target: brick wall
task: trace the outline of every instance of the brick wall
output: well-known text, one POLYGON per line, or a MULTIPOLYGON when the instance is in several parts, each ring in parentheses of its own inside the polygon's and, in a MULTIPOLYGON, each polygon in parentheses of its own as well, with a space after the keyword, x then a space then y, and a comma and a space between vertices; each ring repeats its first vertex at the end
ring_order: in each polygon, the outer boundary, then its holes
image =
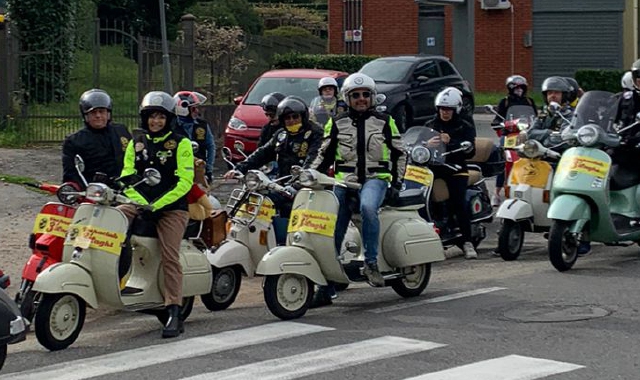
MULTIPOLYGON (((362 0, 363 11, 363 28, 363 54, 387 55, 408 54, 418 54, 418 4, 413 0, 362 0)), ((329 21, 329 52, 339 54, 344 52, 343 31, 343 0, 328 0, 329 21)))

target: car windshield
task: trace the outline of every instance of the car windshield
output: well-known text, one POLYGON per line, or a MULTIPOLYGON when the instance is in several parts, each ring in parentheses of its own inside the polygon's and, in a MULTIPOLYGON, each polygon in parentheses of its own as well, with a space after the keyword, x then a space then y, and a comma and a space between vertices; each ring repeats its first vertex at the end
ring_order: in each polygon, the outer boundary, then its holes
POLYGON ((249 105, 260 105, 263 97, 267 94, 274 92, 278 92, 288 96, 293 95, 298 96, 305 100, 307 106, 318 94, 317 85, 320 78, 281 78, 267 77, 265 78, 260 78, 247 95, 243 103, 249 105))
POLYGON ((374 60, 364 65, 359 71, 360 72, 369 76, 377 83, 400 83, 407 75, 414 63, 410 61, 392 60, 377 59, 379 60, 374 60))

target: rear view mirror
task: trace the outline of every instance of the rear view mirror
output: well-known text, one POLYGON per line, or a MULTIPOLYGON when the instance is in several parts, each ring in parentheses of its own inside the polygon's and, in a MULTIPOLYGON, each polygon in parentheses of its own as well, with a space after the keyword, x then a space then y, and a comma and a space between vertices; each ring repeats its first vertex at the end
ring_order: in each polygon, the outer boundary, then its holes
POLYGON ((191 144, 193 152, 193 153, 197 153, 197 152, 199 149, 199 144, 197 142, 193 141, 192 140, 191 144))
POLYGON ((242 94, 241 96, 238 96, 233 99, 233 101, 235 105, 239 105, 243 98, 242 94))

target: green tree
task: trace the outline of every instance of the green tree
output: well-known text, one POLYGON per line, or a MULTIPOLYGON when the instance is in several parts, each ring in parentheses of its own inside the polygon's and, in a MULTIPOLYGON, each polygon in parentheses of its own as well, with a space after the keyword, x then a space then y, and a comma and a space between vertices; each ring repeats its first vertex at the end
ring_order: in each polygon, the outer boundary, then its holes
POLYGON ((20 45, 20 51, 28 53, 21 57, 21 77, 23 89, 26 98, 31 102, 46 103, 53 101, 59 102, 66 101, 69 81, 69 75, 73 64, 76 42, 76 15, 79 0, 8 0, 8 6, 9 16, 13 25, 17 26, 20 45))
POLYGON ((199 1, 187 10, 198 18, 198 21, 211 21, 220 27, 229 27, 238 26, 247 34, 261 34, 263 26, 261 18, 254 10, 247 0, 206 0, 204 1, 199 1))
MULTIPOLYGON (((98 17, 102 19, 117 20, 123 21, 131 27, 134 34, 140 33, 146 36, 161 38, 159 10, 159 0, 96 0, 98 3, 98 17)), ((184 15, 187 8, 194 4, 197 0, 164 0, 168 39, 172 40, 176 38, 180 22, 180 18, 184 15)))

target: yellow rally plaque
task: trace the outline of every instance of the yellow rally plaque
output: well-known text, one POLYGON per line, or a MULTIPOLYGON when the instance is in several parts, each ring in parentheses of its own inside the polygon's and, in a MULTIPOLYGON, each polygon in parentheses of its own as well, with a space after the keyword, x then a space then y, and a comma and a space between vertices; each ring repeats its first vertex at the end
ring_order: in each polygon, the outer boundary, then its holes
POLYGON ((77 233, 70 234, 64 245, 71 245, 86 249, 89 248, 97 249, 117 255, 120 255, 121 250, 126 234, 114 232, 92 226, 88 226, 72 226, 77 233))
POLYGON ((508 148, 512 148, 516 146, 517 145, 518 135, 520 134, 512 134, 507 136, 506 136, 504 140, 504 144, 503 147, 508 148))
POLYGON ((549 175, 552 169, 550 165, 546 161, 526 159, 527 158, 521 158, 514 163, 511 173, 511 182, 514 184, 523 184, 538 188, 545 189, 549 175))
POLYGON ((294 232, 301 231, 320 234, 331 237, 334 235, 335 227, 337 216, 334 214, 311 210, 293 210, 289 221, 288 232, 294 232))
POLYGON ((562 161, 560 167, 558 168, 558 172, 573 171, 593 176, 599 178, 605 178, 609 170, 610 164, 605 161, 599 160, 584 156, 575 156, 570 158, 572 159, 562 161))
POLYGON ((433 179, 433 173, 429 169, 417 166, 411 165, 407 165, 405 173, 405 180, 416 182, 426 186, 431 186, 433 179))
POLYGON ((39 213, 36 217, 34 224, 33 233, 37 234, 40 233, 44 233, 59 237, 64 238, 71 222, 71 218, 64 217, 56 215, 46 214, 39 213))

